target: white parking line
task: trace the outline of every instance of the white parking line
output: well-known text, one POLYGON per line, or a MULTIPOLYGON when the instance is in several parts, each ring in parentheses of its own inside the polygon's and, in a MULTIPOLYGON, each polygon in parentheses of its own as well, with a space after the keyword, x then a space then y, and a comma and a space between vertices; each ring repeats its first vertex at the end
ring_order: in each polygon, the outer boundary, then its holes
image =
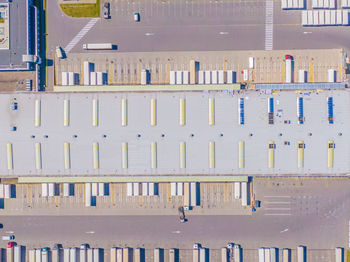
POLYGON ((265 23, 265 50, 272 50, 273 48, 273 0, 266 0, 266 4, 265 23))
POLYGON ((100 18, 92 18, 81 30, 70 42, 64 49, 66 53, 70 52, 74 47, 82 38, 96 23, 99 19, 100 18))
POLYGON ((265 214, 263 215, 270 216, 289 216, 292 214, 282 214, 284 213, 279 214, 275 213, 277 214, 270 213, 269 214, 265 214))
POLYGON ((291 203, 289 200, 288 202, 286 201, 278 202, 270 201, 266 201, 265 204, 291 204, 291 203))

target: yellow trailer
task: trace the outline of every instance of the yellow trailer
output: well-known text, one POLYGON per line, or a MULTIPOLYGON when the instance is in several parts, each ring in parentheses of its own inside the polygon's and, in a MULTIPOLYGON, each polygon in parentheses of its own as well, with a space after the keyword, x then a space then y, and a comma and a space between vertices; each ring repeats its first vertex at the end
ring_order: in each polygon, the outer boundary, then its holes
POLYGON ((298 141, 297 155, 298 159, 298 168, 303 168, 304 166, 304 151, 305 145, 303 141, 298 141))
POLYGON ((239 168, 244 168, 245 164, 245 146, 244 141, 239 141, 238 148, 239 146, 239 168))
POLYGON ((274 168, 275 156, 275 145, 274 141, 270 141, 268 144, 268 167, 270 168, 274 168))
POLYGON ((333 168, 334 164, 334 150, 335 146, 334 141, 328 141, 328 168, 333 168))
POLYGON ((184 126, 186 123, 186 106, 185 102, 186 103, 184 98, 182 98, 181 97, 180 102, 179 106, 180 104, 179 113, 180 113, 179 124, 180 126, 184 126))

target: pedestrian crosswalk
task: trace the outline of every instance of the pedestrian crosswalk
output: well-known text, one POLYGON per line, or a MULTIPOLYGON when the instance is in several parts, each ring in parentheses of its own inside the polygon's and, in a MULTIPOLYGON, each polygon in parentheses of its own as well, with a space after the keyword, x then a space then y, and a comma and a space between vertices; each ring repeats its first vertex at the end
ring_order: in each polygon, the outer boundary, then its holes
POLYGON ((66 53, 70 52, 74 47, 84 36, 96 23, 99 19, 100 18, 92 18, 80 31, 69 43, 64 49, 66 53))
POLYGON ((291 210, 292 210, 291 206, 292 202, 291 200, 291 196, 281 196, 277 195, 275 196, 264 196, 264 208, 265 212, 264 215, 273 216, 288 216, 292 215, 291 210))
POLYGON ((273 0, 266 0, 266 4, 265 23, 265 50, 272 50, 273 48, 273 0))

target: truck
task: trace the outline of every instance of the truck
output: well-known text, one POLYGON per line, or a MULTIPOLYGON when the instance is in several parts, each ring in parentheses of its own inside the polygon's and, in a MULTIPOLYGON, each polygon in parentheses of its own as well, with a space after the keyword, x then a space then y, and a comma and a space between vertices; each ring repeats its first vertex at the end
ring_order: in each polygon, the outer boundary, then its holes
POLYGON ((15 246, 14 249, 14 262, 22 262, 22 246, 15 246))
POLYGON ((297 262, 306 262, 306 257, 305 259, 306 255, 305 257, 306 250, 305 246, 298 246, 297 249, 297 262))
POLYGON ((112 50, 116 47, 111 43, 86 43, 88 44, 83 44, 83 49, 86 50, 112 50))
POLYGON ((64 57, 62 50, 60 46, 57 46, 55 50, 56 51, 56 55, 59 59, 63 59, 64 57))
POLYGON ((183 206, 182 206, 178 208, 179 218, 180 218, 180 222, 183 223, 187 221, 185 217, 184 208, 183 206))
POLYGON ((288 83, 292 83, 293 81, 293 72, 292 63, 293 57, 290 55, 285 55, 285 82, 288 83))

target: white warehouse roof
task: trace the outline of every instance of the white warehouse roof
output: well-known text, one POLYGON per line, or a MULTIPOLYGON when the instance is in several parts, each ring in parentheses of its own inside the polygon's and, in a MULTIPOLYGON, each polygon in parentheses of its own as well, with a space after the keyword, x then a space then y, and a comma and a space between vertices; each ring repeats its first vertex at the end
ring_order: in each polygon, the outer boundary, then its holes
POLYGON ((349 173, 349 123, 350 115, 348 90, 332 90, 318 93, 306 91, 300 93, 293 91, 284 91, 274 94, 252 91, 229 92, 225 91, 197 92, 180 92, 66 93, 22 93, 4 94, 0 96, 0 113, 1 117, 0 134, 0 176, 41 175, 156 175, 170 174, 184 175, 199 174, 268 175, 322 174, 324 175, 349 173), (334 123, 329 125, 328 112, 328 96, 333 98, 334 123), (303 98, 303 108, 304 124, 298 124, 298 98, 303 98), (273 111, 273 124, 268 124, 268 109, 273 111), (304 152, 298 151, 298 144, 301 140, 305 145, 304 152), (328 149, 330 141, 334 142, 335 149, 328 149), (273 98, 273 109, 269 105, 269 98, 273 98), (243 100, 243 110, 239 109, 243 100), (19 108, 15 109, 14 102, 19 108), (274 145, 269 148, 269 143, 274 145))

